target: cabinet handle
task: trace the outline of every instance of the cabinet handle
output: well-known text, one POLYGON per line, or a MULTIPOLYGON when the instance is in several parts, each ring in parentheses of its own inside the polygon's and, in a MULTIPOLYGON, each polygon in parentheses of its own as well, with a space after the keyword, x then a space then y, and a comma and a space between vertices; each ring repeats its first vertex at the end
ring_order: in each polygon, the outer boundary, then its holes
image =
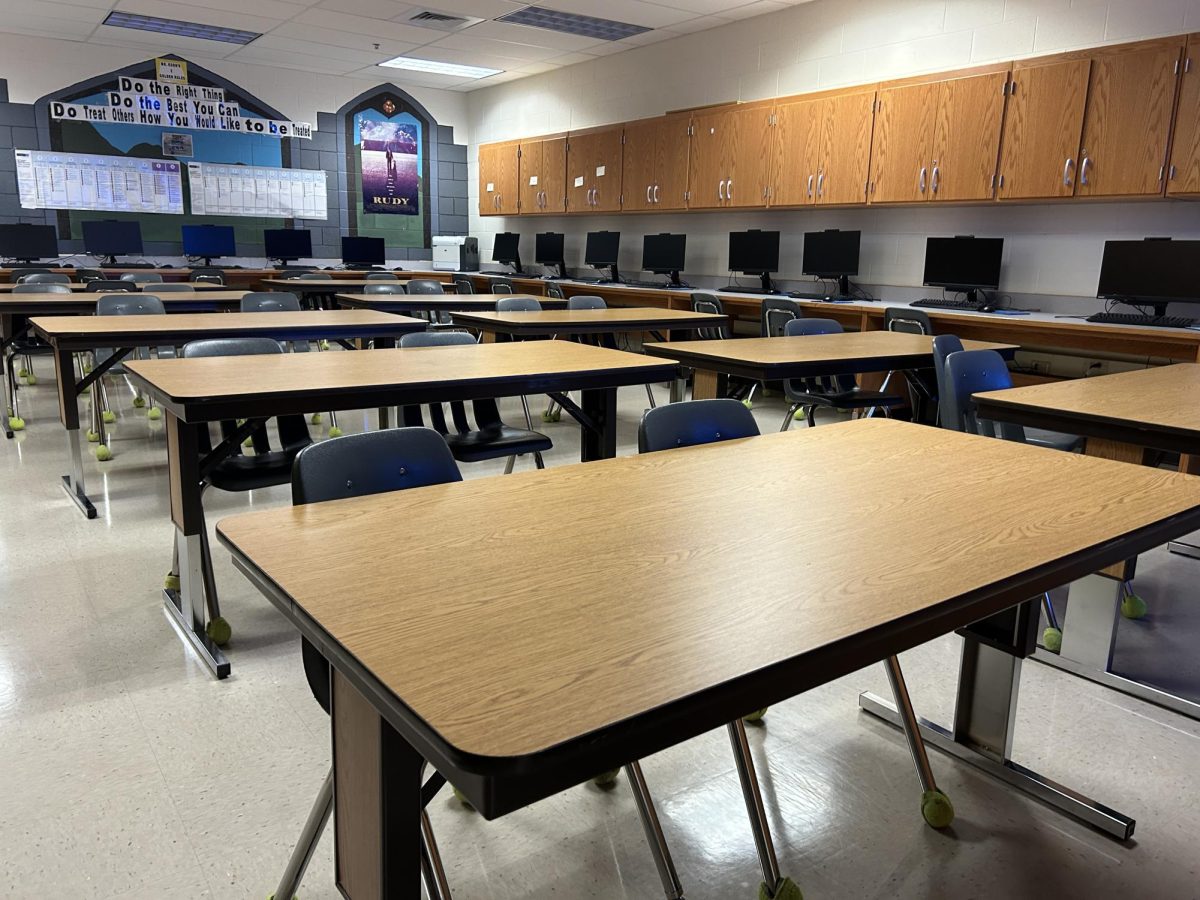
POLYGON ((726 182, 726 201, 732 201, 732 179, 728 179, 726 182))
POLYGON ((817 178, 817 198, 823 198, 823 187, 825 179, 825 173, 819 170, 817 178))
POLYGON ((724 187, 725 181, 721 180, 718 185, 718 197, 719 201, 724 201, 725 198, 724 193, 724 187))
POLYGON ((646 191, 646 201, 648 204, 652 202, 651 196, 652 186, 648 184, 646 191))
POLYGON ((1160 182, 1164 181, 1165 169, 1165 165, 1161 165, 1158 180, 1160 182))
POLYGON ((927 167, 921 167, 919 174, 919 192, 923 193, 926 191, 927 177, 927 167))
POLYGON ((1082 160, 1080 168, 1080 184, 1086 186, 1090 184, 1088 180, 1088 170, 1092 163, 1091 157, 1085 155, 1082 160))
POLYGON ((592 205, 597 207, 598 203, 598 188, 592 188, 592 205))
POLYGON ((1171 165, 1169 169, 1169 180, 1175 180, 1177 172, 1177 169, 1175 165, 1171 165))
POLYGON ((807 196, 811 198, 813 195, 813 188, 814 176, 810 174, 807 180, 807 196))
POLYGON ((659 196, 660 186, 656 183, 653 188, 653 202, 656 204, 660 202, 659 196))
POLYGON ((1073 158, 1067 158, 1064 165, 1063 174, 1063 185, 1070 188, 1073 184, 1073 174, 1075 166, 1075 162, 1073 158))
POLYGON ((938 191, 940 180, 940 167, 936 165, 932 168, 931 189, 934 194, 938 191))

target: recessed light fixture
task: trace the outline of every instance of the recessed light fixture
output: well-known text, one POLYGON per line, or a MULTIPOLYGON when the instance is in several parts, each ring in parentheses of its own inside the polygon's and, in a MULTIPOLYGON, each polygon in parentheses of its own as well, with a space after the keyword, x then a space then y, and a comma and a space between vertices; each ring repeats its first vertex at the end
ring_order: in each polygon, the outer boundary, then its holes
POLYGON ((503 70, 432 60, 401 56, 380 63, 377 65, 388 67, 453 76, 478 79, 501 73, 503 70))
POLYGON ((648 27, 534 6, 530 6, 496 18, 496 21, 546 29, 578 36, 589 37, 598 40, 613 41, 654 30, 648 27))
POLYGON ((261 33, 137 14, 113 11, 106 18, 103 24, 111 26, 242 45, 248 44, 261 36, 261 33))

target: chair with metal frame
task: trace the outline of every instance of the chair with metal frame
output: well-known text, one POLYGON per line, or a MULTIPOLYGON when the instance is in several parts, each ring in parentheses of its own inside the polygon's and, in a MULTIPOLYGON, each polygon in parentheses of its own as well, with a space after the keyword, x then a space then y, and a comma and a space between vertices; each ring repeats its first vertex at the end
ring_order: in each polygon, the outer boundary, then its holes
POLYGON ((541 311, 543 307, 540 302, 535 297, 527 296, 514 296, 512 297, 503 297, 497 300, 496 305, 497 312, 528 312, 541 311))
MULTIPOLYGON (((837 375, 784 380, 784 393, 790 405, 779 431, 788 431, 797 412, 803 410, 809 428, 815 426, 815 410, 819 407, 843 411, 867 410, 873 412, 877 407, 887 411, 904 403, 904 398, 881 391, 868 391, 861 389, 853 375, 837 375)), ((784 336, 801 336, 839 334, 844 331, 838 321, 827 319, 799 318, 786 322, 784 336)))
POLYGON ((122 280, 102 279, 87 281, 86 288, 87 292, 92 293, 119 292, 137 292, 141 290, 140 284, 136 282, 122 280))
MULTIPOLYGON (((565 299, 565 294, 561 286, 557 284, 551 283, 546 286, 546 296, 552 298, 561 299, 565 299)), ((510 284, 509 289, 508 293, 512 292, 510 284)))
POLYGON ((219 267, 209 266, 200 266, 194 267, 190 270, 190 280, 194 282, 225 284, 225 270, 219 267))
MULTIPOLYGON (((512 283, 506 280, 495 280, 491 286, 491 293, 496 294, 515 294, 515 289, 512 283)), ((561 299, 562 293, 559 288, 559 294, 555 295, 548 292, 548 296, 559 296, 561 299)))
POLYGON ((294 278, 298 280, 321 281, 329 281, 333 279, 333 276, 327 272, 307 270, 299 272, 294 278))
MULTIPOLYGON (((912 421, 917 422, 926 421, 928 407, 933 406, 935 423, 937 416, 937 392, 935 379, 931 379, 928 369, 912 369, 902 371, 908 386, 912 421)), ((931 336, 934 332, 932 323, 928 315, 922 310, 906 306, 886 307, 884 314, 884 323, 886 331, 931 336)), ((895 372, 889 370, 884 379, 881 390, 886 391, 895 372)))
POLYGON ((23 275, 16 279, 16 284, 69 284, 71 280, 68 274, 46 272, 44 273, 32 273, 23 275))
POLYGON ((10 270, 9 275, 9 282, 15 284, 20 283, 22 278, 35 274, 52 274, 52 269, 45 267, 18 267, 10 270))
MULTIPOLYGON (((20 412, 19 379, 27 385, 35 385, 38 379, 33 366, 33 357, 49 355, 53 352, 50 345, 30 334, 28 316, 13 316, 12 334, 4 351, 4 366, 7 383, 9 403, 7 407, 8 428, 14 432, 24 430, 26 423, 20 412), (22 363, 19 369, 14 370, 13 360, 20 356, 22 363)), ((71 294, 71 289, 68 285, 58 281, 44 283, 35 281, 21 280, 12 289, 12 294, 37 293, 71 294)))
POLYGON ((286 268, 278 271, 276 278, 280 280, 296 280, 305 275, 313 273, 313 270, 310 266, 309 268, 286 268))
POLYGON ((469 278, 461 276, 455 276, 452 281, 457 293, 461 295, 471 295, 475 293, 473 284, 469 278))
MULTIPOLYGON (((476 428, 471 428, 467 418, 465 403, 461 401, 449 402, 451 417, 448 423, 441 403, 428 404, 431 425, 445 440, 456 460, 469 463, 508 457, 504 474, 511 474, 518 455, 533 454, 537 469, 545 468, 542 453, 553 448, 552 439, 533 430, 531 417, 526 397, 521 400, 527 427, 523 430, 506 425, 501 419, 496 401, 492 399, 472 400, 472 411, 476 428)), ((474 337, 464 332, 428 331, 403 335, 400 345, 403 349, 475 344, 474 337)), ((425 426, 420 406, 406 406, 401 409, 402 422, 407 426, 425 426)))
POLYGON ((153 272, 129 272, 121 275, 120 280, 137 284, 155 284, 163 282, 163 275, 153 272))
MULTIPOLYGON (((690 296, 692 312, 720 315, 726 315, 724 304, 717 295, 706 292, 692 292, 690 296)), ((749 408, 753 408, 753 395, 758 383, 734 376, 728 378, 730 396, 742 402, 749 408)), ((706 326, 697 330, 697 339, 708 340, 729 339, 732 335, 729 325, 706 326)))
POLYGON ((87 268, 77 268, 74 272, 75 279, 84 283, 95 280, 102 280, 106 277, 104 273, 101 269, 87 268))
POLYGON ((376 294, 383 295, 390 294, 394 295, 407 293, 407 289, 405 284, 397 280, 387 282, 378 282, 365 285, 363 289, 363 293, 368 294, 376 294))
POLYGON ((371 281, 393 281, 397 280, 394 274, 387 272, 377 272, 374 271, 366 273, 364 280, 371 281))
MULTIPOLYGON (((750 411, 737 401, 726 398, 675 403, 645 412, 639 430, 639 453, 650 453, 758 436, 759 429, 750 411)), ((764 879, 760 885, 759 897, 780 900, 799 900, 802 892, 792 879, 781 875, 753 760, 742 719, 735 719, 727 727, 764 879)), ((949 798, 938 790, 897 656, 887 658, 885 666, 922 789, 921 814, 930 827, 945 828, 952 823, 954 812, 949 798)))
POLYGON ((156 284, 152 288, 155 294, 168 293, 196 293, 195 286, 195 282, 164 282, 156 284))

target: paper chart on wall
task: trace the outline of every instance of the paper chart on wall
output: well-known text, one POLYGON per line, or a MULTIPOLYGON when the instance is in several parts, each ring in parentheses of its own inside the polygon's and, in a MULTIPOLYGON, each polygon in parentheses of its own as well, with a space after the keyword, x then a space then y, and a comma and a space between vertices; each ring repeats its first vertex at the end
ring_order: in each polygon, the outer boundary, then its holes
POLYGON ((152 159, 16 149, 15 153, 20 203, 25 209, 64 209, 176 214, 184 213, 180 162, 152 159))
POLYGON ((220 215, 317 219, 327 219, 326 174, 323 170, 306 170, 234 165, 218 165, 202 163, 188 163, 188 174, 191 191, 191 212, 196 215, 220 215))

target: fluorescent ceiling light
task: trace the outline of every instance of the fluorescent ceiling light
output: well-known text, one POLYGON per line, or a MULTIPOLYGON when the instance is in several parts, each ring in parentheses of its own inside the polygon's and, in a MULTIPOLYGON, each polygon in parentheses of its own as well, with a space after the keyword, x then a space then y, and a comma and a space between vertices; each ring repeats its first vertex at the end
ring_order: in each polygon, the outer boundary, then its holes
POLYGON ((578 36, 588 37, 600 40, 614 41, 653 30, 647 27, 535 6, 530 6, 496 18, 496 21, 546 29, 578 36))
POLYGON ((400 56, 380 63, 380 66, 461 77, 478 79, 501 73, 503 70, 447 62, 400 56))
POLYGON ((262 35, 254 32, 222 27, 117 11, 113 11, 106 18, 103 24, 111 26, 242 45, 248 44, 262 35))

